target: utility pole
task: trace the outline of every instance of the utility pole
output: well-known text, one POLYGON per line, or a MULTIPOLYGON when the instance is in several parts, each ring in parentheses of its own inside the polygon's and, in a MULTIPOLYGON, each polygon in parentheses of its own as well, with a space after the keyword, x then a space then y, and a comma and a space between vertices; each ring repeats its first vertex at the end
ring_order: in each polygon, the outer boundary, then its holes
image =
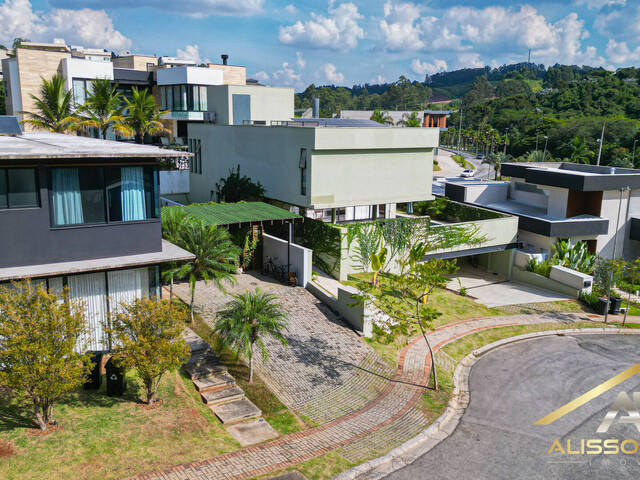
POLYGON ((539 132, 537 129, 536 134, 536 154, 538 151, 538 144, 539 132))
MULTIPOLYGON (((626 187, 620 188, 620 192, 618 214, 616 224, 616 230, 614 236, 614 243, 613 252, 611 256, 612 264, 615 259, 617 248, 617 241, 618 237, 620 216, 623 196, 624 192, 631 188, 627 185, 626 187)), ((608 319, 608 314, 610 306, 611 300, 611 291, 613 279, 613 265, 611 265, 610 270, 608 286, 607 301, 607 309, 605 313, 605 317, 604 322, 607 323, 608 319)))
POLYGON ((462 118, 463 112, 461 108, 459 111, 460 117, 459 121, 458 138, 458 151, 460 151, 461 141, 461 136, 462 122, 462 118))
POLYGON ((601 136, 599 142, 600 143, 599 148, 597 160, 597 165, 599 166, 600 164, 602 148, 604 138, 605 128, 606 122, 603 122, 603 124, 601 136))
POLYGON ((545 161, 546 161, 546 154, 547 148, 548 136, 546 135, 544 136, 545 140, 545 143, 543 155, 542 160, 545 161))

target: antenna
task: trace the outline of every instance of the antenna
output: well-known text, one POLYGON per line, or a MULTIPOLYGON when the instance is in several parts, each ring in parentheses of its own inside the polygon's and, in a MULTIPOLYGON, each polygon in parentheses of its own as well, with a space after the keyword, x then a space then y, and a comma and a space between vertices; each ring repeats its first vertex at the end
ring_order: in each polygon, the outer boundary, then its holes
POLYGON ((528 63, 531 63, 531 49, 529 49, 528 52, 528 63))

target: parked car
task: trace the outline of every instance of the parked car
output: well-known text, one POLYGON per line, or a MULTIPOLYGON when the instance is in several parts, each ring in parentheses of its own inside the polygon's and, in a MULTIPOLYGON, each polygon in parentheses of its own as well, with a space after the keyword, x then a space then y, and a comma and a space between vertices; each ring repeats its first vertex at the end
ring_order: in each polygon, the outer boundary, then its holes
POLYGON ((478 153, 475 158, 480 160, 484 159, 484 154, 482 153, 478 153))
POLYGON ((461 177, 473 177, 475 174, 475 170, 468 169, 464 169, 460 174, 461 177))

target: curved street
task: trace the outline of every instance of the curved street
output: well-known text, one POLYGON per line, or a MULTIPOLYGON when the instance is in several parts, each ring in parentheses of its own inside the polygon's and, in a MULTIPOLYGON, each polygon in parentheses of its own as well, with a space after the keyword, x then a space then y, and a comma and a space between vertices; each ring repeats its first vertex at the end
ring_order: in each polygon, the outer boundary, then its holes
MULTIPOLYGON (((469 380, 470 404, 453 434, 437 446, 408 466, 388 476, 388 480, 441 479, 596 479, 636 479, 640 477, 640 453, 626 454, 594 455, 547 453, 556 439, 567 449, 567 440, 571 440, 571 450, 579 451, 581 439, 631 439, 640 443, 640 431, 632 424, 613 423, 607 433, 595 433, 619 393, 640 391, 640 376, 634 376, 548 425, 538 426, 534 422, 623 371, 640 362, 640 337, 635 335, 575 335, 544 337, 504 346, 487 354, 473 366, 469 380)), ((628 415, 623 409, 618 417, 628 415)))

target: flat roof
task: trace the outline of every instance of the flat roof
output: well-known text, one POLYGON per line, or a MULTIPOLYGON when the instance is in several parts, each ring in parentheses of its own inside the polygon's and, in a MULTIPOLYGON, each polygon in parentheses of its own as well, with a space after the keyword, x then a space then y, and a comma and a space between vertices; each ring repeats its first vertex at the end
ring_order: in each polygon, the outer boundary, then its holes
POLYGON ((0 135, 0 159, 81 158, 112 158, 117 157, 140 158, 160 158, 192 156, 191 153, 161 148, 156 146, 138 144, 130 142, 122 142, 46 132, 33 132, 20 135, 0 135))
POLYGON ((240 202, 236 203, 220 203, 198 204, 185 206, 171 207, 163 207, 166 208, 179 208, 184 210, 188 214, 198 218, 211 225, 227 225, 245 223, 253 223, 276 220, 292 220, 302 218, 300 215, 264 202, 240 202))
POLYGON ((168 262, 188 261, 196 257, 193 254, 165 240, 162 240, 162 251, 141 254, 85 260, 12 267, 0 268, 0 281, 17 280, 23 278, 37 278, 75 274, 99 271, 139 267, 168 262))

